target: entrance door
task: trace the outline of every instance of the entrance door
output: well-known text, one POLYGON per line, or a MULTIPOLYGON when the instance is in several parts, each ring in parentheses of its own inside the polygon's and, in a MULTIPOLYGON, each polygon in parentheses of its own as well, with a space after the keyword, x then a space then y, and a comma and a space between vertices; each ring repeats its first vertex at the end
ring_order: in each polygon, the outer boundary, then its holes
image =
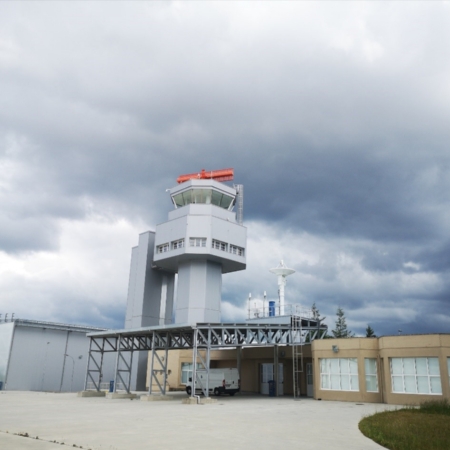
MULTIPOLYGON (((274 365, 269 363, 267 364, 260 364, 261 370, 260 378, 261 382, 260 390, 261 394, 265 395, 269 395, 269 381, 274 380, 274 365)), ((283 387, 284 385, 283 364, 279 362, 278 367, 278 380, 277 395, 283 395, 284 393, 283 387)))
POLYGON ((306 366, 307 389, 307 397, 313 397, 313 372, 312 363, 307 363, 306 366))

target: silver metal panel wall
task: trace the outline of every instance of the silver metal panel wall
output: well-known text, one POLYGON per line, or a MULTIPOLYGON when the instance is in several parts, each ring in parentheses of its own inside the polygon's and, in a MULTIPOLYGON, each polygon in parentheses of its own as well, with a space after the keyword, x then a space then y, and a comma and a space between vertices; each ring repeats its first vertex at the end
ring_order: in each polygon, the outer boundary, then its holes
POLYGON ((61 391, 66 392, 78 391, 83 389, 85 373, 86 373, 87 356, 88 340, 84 334, 71 332, 66 332, 67 346, 65 353, 67 355, 63 361, 63 371, 61 374, 61 391))
MULTIPOLYGON (((51 328, 23 326, 16 324, 10 359, 8 374, 5 389, 12 390, 50 391, 56 392, 63 391, 80 391, 84 388, 89 341, 85 332, 64 330, 56 330, 51 328)), ((104 380, 113 379, 114 367, 114 359, 110 357, 104 366, 104 380)))
POLYGON ((216 323, 220 322, 221 316, 221 298, 222 278, 221 265, 206 260, 200 261, 189 261, 180 264, 178 275, 178 286, 176 308, 175 323, 183 323, 210 322, 216 323))
MULTIPOLYGON (((185 215, 156 226, 155 247, 155 253, 153 257, 155 264, 164 269, 177 271, 181 261, 203 258, 222 263, 222 273, 226 273, 246 269, 246 258, 245 253, 247 237, 247 232, 246 228, 234 222, 218 218, 207 214, 210 209, 208 205, 197 205, 199 213, 195 215, 185 215), (228 246, 233 245, 244 249, 244 254, 240 255, 230 252, 230 247, 225 251, 214 249, 212 245, 213 239, 226 243, 228 246), (185 246, 175 249, 170 246, 168 252, 158 253, 157 247, 164 244, 169 244, 180 239, 185 239, 185 246), (202 238, 206 239, 205 247, 190 246, 189 238, 202 238)), ((191 209, 186 206, 179 209, 186 213, 191 209)))
MULTIPOLYGON (((154 252, 155 232, 149 231, 139 235, 139 242, 138 247, 133 248, 131 262, 125 328, 134 328, 168 324, 172 323, 174 293, 175 274, 160 270, 152 269, 154 252)), ((148 357, 146 352, 141 352, 134 355, 132 370, 131 390, 145 390, 145 385, 147 369, 147 361, 148 357)))
POLYGON ((14 327, 14 323, 1 323, 0 326, 0 383, 2 383, 4 389, 10 351, 11 342, 13 334, 14 327))
POLYGON ((155 237, 155 233, 150 231, 140 234, 138 247, 132 249, 132 255, 125 327, 130 328, 159 325, 161 324, 161 302, 163 286, 166 286, 166 303, 164 308, 165 317, 169 319, 169 324, 172 316, 173 304, 173 287, 175 275, 164 271, 152 269, 153 261, 153 253, 155 237))
POLYGON ((127 304, 125 323, 125 328, 132 328, 135 294, 136 281, 138 260, 139 248, 137 247, 132 248, 130 270, 129 283, 128 287, 127 304))

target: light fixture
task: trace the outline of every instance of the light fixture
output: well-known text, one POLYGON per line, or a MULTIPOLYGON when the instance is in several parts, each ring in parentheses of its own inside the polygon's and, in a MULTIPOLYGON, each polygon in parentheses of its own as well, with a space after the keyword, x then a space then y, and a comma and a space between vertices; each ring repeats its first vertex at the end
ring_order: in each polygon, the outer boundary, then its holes
POLYGON ((332 345, 332 350, 334 353, 338 353, 339 349, 340 348, 336 345, 332 345))

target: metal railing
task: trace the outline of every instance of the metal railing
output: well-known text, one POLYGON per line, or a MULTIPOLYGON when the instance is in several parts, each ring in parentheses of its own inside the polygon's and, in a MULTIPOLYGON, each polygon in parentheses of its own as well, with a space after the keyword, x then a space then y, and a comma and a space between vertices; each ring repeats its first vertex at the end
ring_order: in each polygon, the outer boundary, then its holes
MULTIPOLYGON (((272 315, 270 309, 268 300, 254 300, 249 300, 248 315, 248 319, 264 318, 276 316, 280 316, 280 306, 279 302, 275 302, 275 309, 272 315)), ((312 309, 303 307, 301 304, 286 304, 284 307, 284 316, 300 316, 307 319, 314 319, 314 314, 312 309)))

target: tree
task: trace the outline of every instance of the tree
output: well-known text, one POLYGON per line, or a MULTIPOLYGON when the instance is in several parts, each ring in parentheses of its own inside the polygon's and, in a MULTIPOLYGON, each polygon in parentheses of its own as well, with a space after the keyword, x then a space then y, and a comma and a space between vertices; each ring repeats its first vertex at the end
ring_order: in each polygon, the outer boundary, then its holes
POLYGON ((322 330, 321 331, 320 326, 322 323, 326 318, 326 317, 321 318, 319 309, 316 306, 315 302, 314 302, 311 308, 312 314, 314 320, 317 320, 318 326, 318 333, 317 338, 323 338, 327 337, 327 330, 322 330))
POLYGON ((314 302, 311 308, 312 314, 314 319, 320 320, 320 312, 316 306, 315 302, 314 302))
POLYGON ((353 337, 354 333, 347 329, 346 320, 344 310, 340 307, 338 307, 336 314, 337 315, 337 319, 335 323, 335 329, 331 331, 335 339, 336 338, 346 338, 353 337))
POLYGON ((372 327, 368 324, 367 328, 366 329, 366 337, 371 338, 371 337, 375 338, 376 336, 374 331, 372 327))

